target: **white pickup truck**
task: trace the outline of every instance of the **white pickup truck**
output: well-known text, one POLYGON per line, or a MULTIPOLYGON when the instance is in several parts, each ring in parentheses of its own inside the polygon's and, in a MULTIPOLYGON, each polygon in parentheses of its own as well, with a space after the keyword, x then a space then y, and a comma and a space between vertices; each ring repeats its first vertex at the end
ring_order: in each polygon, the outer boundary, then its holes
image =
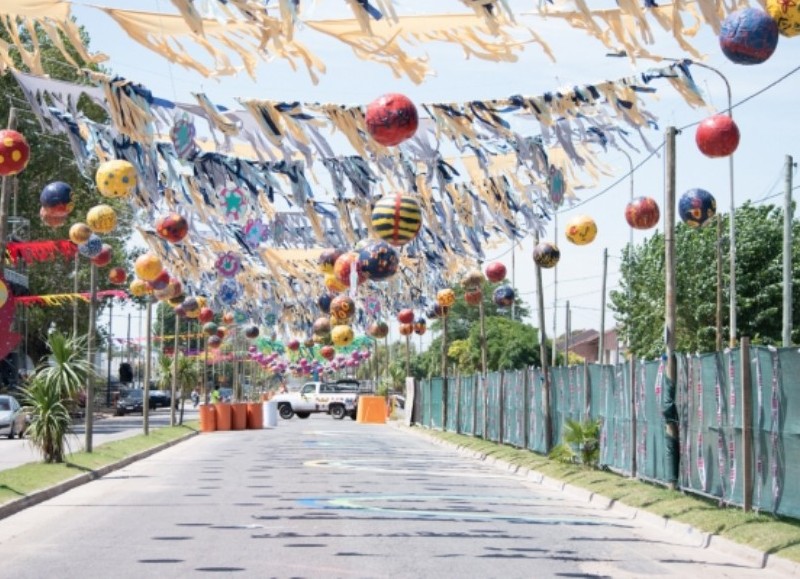
POLYGON ((356 420, 358 398, 361 391, 358 380, 340 380, 336 382, 308 382, 304 384, 300 391, 277 395, 271 399, 277 403, 278 412, 281 418, 290 419, 294 416, 303 419, 307 418, 313 413, 329 413, 333 418, 341 420, 347 415, 356 420))

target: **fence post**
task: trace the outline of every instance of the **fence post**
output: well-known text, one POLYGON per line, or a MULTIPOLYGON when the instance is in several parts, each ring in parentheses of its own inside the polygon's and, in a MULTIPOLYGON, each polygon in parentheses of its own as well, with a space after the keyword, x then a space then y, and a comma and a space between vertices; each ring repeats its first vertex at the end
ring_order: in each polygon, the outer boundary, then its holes
POLYGON ((489 393, 488 374, 484 377, 483 392, 483 427, 482 436, 484 440, 489 440, 488 435, 488 420, 489 398, 489 393))
MULTIPOLYGON (((742 442, 743 464, 743 508, 744 512, 750 512, 752 508, 753 478, 752 433, 752 387, 750 357, 750 346, 749 337, 742 337, 740 343, 741 383, 742 413, 742 442)), ((731 388, 736 387, 732 383, 731 388)))
POLYGON ((589 372, 588 363, 585 359, 584 362, 584 422, 591 420, 591 395, 589 379, 589 372))
POLYGON ((498 441, 501 445, 504 441, 505 430, 504 426, 505 414, 504 409, 505 387, 504 379, 505 377, 505 371, 501 371, 500 378, 499 393, 498 397, 499 401, 498 416, 498 441))
POLYGON ((481 378, 479 377, 473 380, 472 413, 472 436, 474 437, 476 433, 477 423, 477 410, 478 404, 479 387, 481 383, 481 378))
POLYGON ((458 435, 460 432, 461 408, 461 376, 459 371, 456 376, 456 410, 455 427, 455 431, 458 435))
POLYGON ((530 371, 528 367, 523 372, 523 407, 524 411, 523 422, 523 448, 528 450, 529 441, 530 419, 530 399, 531 399, 529 391, 530 384, 529 375, 530 371))

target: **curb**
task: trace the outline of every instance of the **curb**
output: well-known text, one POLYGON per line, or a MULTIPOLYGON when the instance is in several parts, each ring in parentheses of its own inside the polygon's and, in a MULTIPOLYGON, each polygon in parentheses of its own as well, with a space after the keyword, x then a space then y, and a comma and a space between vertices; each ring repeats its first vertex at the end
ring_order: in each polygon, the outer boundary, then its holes
POLYGON ((579 500, 598 505, 605 509, 622 514, 627 518, 685 536, 695 536, 697 540, 697 547, 705 549, 711 547, 743 558, 759 568, 773 570, 800 577, 800 564, 781 557, 731 540, 715 534, 702 531, 690 525, 621 503, 616 500, 547 476, 537 471, 500 460, 462 445, 446 441, 430 436, 423 430, 397 425, 408 432, 422 436, 432 443, 454 449, 459 455, 483 462, 507 473, 525 478, 529 482, 567 493, 579 500))
POLYGON ((30 507, 55 497, 81 485, 91 482, 142 459, 164 450, 199 434, 199 432, 195 431, 177 439, 164 443, 91 471, 76 476, 49 487, 11 501, 0 506, 0 520, 10 516, 30 507))

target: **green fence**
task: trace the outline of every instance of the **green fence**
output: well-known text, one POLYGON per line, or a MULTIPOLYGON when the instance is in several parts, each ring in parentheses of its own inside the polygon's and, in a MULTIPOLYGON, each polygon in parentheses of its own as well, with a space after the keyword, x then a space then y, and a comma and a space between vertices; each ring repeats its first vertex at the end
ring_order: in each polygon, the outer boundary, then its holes
MULTIPOLYGON (((662 414, 663 393, 667 387, 663 360, 619 364, 557 367, 550 370, 553 445, 560 443, 565 420, 600 419, 602 424, 600 446, 601 463, 628 476, 635 470, 637 477, 665 482, 669 479, 665 457, 665 426, 662 414)), ((728 504, 742 504, 744 497, 743 457, 742 374, 740 349, 711 354, 677 356, 677 395, 680 435, 680 456, 679 487, 688 491, 713 496, 728 504)), ((545 453, 544 379, 540 368, 522 370, 487 374, 485 378, 475 375, 425 380, 418 386, 417 423, 424 426, 441 430, 444 416, 448 430, 545 453), (447 405, 442 407, 445 385, 447 405)), ((755 509, 800 518, 800 485, 786 484, 800 476, 800 351, 792 348, 779 349, 756 347, 750 349, 752 453, 752 504, 755 509)))

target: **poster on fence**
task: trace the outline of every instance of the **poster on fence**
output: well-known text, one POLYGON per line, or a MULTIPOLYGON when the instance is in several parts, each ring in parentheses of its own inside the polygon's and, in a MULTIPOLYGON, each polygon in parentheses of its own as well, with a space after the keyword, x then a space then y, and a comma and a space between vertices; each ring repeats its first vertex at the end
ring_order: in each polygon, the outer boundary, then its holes
POLYGON ((412 424, 414 403, 415 381, 414 377, 406 377, 406 386, 404 412, 404 422, 406 426, 410 426, 412 424))

